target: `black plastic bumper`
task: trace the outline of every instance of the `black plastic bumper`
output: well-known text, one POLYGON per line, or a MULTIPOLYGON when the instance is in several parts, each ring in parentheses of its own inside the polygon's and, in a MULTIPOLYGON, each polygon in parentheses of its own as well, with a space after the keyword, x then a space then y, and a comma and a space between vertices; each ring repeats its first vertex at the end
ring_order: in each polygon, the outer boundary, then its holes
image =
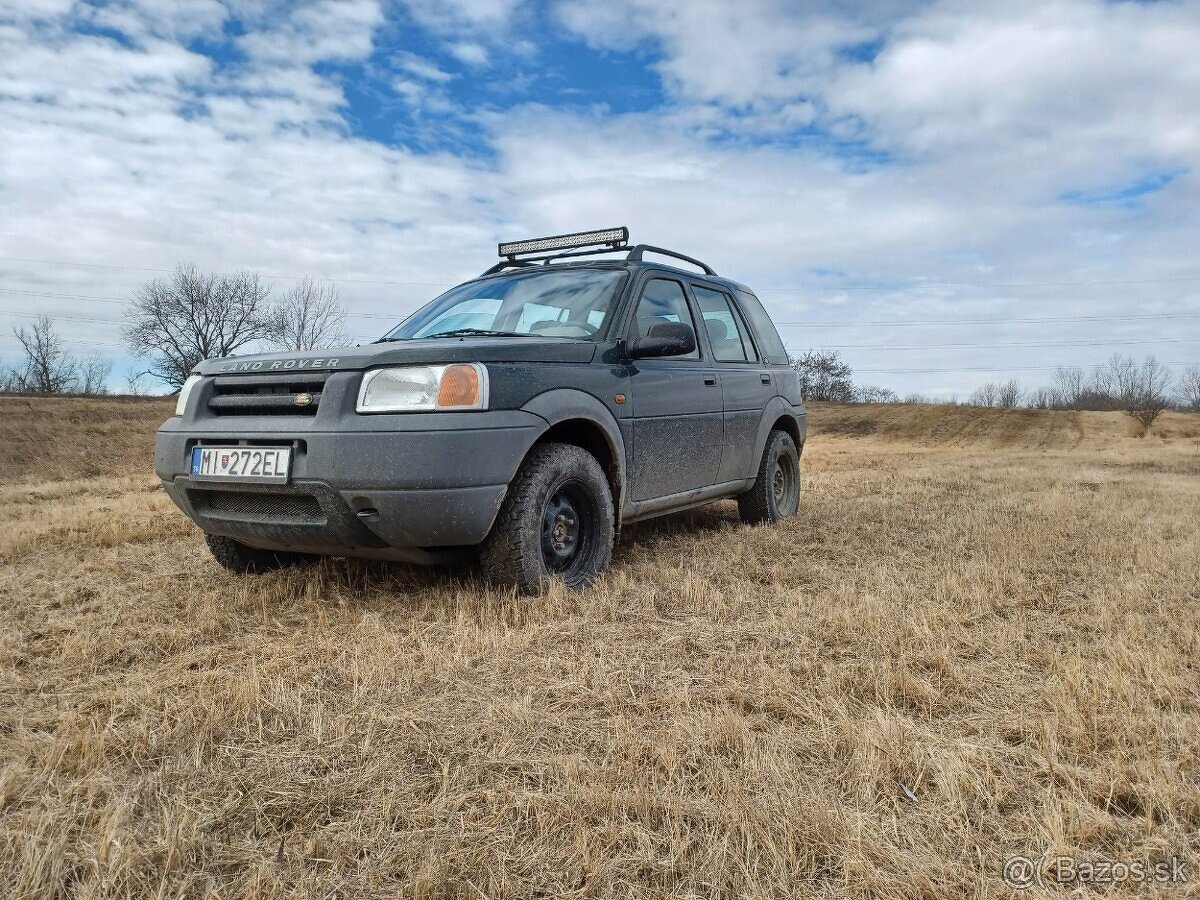
POLYGON ((518 411, 496 411, 479 413, 386 417, 395 430, 357 430, 315 432, 295 427, 295 423, 256 417, 216 423, 170 420, 160 429, 156 441, 156 471, 174 502, 206 532, 228 536, 253 546, 337 555, 356 555, 429 561, 415 550, 476 545, 486 537, 516 469, 547 423, 535 415, 518 411), (292 472, 288 484, 255 484, 193 478, 190 474, 191 449, 198 445, 268 445, 292 447, 292 472))

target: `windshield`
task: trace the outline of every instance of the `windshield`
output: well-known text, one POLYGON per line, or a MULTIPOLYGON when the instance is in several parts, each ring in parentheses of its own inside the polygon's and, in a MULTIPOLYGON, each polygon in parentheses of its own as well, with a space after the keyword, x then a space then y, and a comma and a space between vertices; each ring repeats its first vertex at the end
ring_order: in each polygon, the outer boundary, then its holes
POLYGON ((475 333, 493 333, 586 339, 594 339, 615 301, 626 273, 620 270, 574 268, 523 272, 506 277, 471 282, 452 289, 410 316, 383 339, 401 340, 475 333))

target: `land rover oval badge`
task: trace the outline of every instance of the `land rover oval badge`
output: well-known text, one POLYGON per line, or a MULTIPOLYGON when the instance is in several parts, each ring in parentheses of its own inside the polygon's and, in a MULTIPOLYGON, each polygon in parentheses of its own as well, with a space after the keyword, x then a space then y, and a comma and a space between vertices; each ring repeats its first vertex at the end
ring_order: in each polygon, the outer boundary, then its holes
POLYGON ((293 401, 295 405, 303 407, 310 405, 313 401, 313 397, 310 393, 302 392, 295 396, 293 401))

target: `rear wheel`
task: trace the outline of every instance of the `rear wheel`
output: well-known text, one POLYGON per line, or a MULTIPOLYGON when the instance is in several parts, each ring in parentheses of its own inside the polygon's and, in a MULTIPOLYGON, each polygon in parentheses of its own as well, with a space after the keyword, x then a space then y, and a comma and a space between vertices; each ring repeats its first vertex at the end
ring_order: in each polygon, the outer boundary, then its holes
POLYGON ((214 558, 225 569, 241 574, 256 574, 290 566, 298 565, 313 561, 315 557, 307 554, 268 550, 251 547, 229 537, 205 533, 205 539, 214 558))
POLYGON ((538 593, 551 578, 560 578, 569 588, 583 587, 607 567, 611 559, 614 521, 614 508, 610 489, 600 464, 591 454, 575 445, 548 443, 535 447, 513 481, 480 555, 485 574, 496 582, 513 585, 524 593, 538 593))
POLYGON ((738 496, 739 513, 743 522, 750 524, 777 522, 795 515, 798 508, 800 488, 799 455, 792 437, 785 431, 775 430, 768 438, 755 483, 750 490, 738 496))

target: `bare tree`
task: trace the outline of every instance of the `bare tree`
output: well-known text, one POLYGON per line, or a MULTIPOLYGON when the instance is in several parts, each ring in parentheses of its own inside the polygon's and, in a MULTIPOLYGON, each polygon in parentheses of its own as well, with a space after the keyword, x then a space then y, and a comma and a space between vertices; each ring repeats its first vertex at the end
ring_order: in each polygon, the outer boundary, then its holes
POLYGON ((142 286, 135 295, 124 329, 125 342, 134 353, 151 357, 148 374, 175 388, 180 387, 195 366, 204 359, 226 356, 247 345, 270 335, 271 325, 268 306, 269 288, 261 284, 257 274, 244 272, 228 275, 205 273, 191 265, 180 265, 169 277, 156 279, 142 286))
POLYGON ((865 385, 857 387, 855 393, 857 402, 864 403, 899 403, 899 398, 895 391, 884 387, 872 385, 865 385))
POLYGON ((1020 405, 1023 394, 1019 382, 1015 379, 1011 379, 1001 384, 997 385, 997 406, 1008 408, 1014 408, 1020 405))
POLYGON ((1182 373, 1179 379, 1177 389, 1177 402, 1182 409, 1194 412, 1200 412, 1200 366, 1191 366, 1182 373))
POLYGON ((1131 357, 1114 354, 1107 365, 1097 370, 1095 384, 1097 391, 1105 395, 1114 408, 1124 411, 1139 423, 1142 435, 1146 435, 1161 412, 1169 407, 1172 382, 1171 372, 1153 356, 1147 356, 1140 365, 1131 357))
POLYGON ((78 366, 63 348, 61 338, 56 332, 52 319, 41 314, 30 328, 14 328, 14 334, 21 345, 25 357, 22 369, 14 370, 13 383, 17 390, 29 392, 54 394, 69 392, 75 389, 78 379, 78 366))
POLYGON ((81 393, 91 395, 107 393, 106 382, 113 369, 113 361, 97 352, 93 352, 84 357, 78 364, 78 388, 81 393))
POLYGON ((855 390, 852 379, 852 371, 836 351, 815 351, 811 349, 802 355, 791 359, 791 363, 799 375, 801 395, 804 400, 850 403, 854 402, 855 390))
POLYGON ((126 370, 124 378, 125 382, 125 393, 130 396, 138 397, 145 395, 145 388, 142 381, 147 373, 135 367, 131 367, 126 370))
POLYGON ((1086 388, 1086 381, 1084 371, 1081 367, 1061 367, 1056 369, 1050 391, 1051 395, 1050 404, 1059 408, 1076 410, 1081 408, 1080 404, 1084 396, 1086 388))
POLYGON ((347 342, 345 327, 346 311, 342 304, 336 287, 332 284, 316 282, 305 276, 286 294, 272 311, 269 342, 280 349, 301 351, 339 346, 347 342))
POLYGON ((18 377, 18 371, 7 366, 0 368, 0 392, 18 392, 21 390, 18 377))
POLYGON ((1013 378, 1003 383, 986 382, 974 390, 967 402, 969 405, 987 407, 999 407, 1012 408, 1020 405, 1023 394, 1019 382, 1013 378))
POLYGON ((1057 396, 1053 387, 1039 387, 1030 391, 1025 398, 1027 406, 1034 409, 1048 410, 1057 408, 1057 396))
POLYGON ((970 396, 968 400, 968 405, 984 407, 994 407, 1000 404, 998 400, 1000 388, 997 384, 990 382, 986 382, 975 389, 970 396))

